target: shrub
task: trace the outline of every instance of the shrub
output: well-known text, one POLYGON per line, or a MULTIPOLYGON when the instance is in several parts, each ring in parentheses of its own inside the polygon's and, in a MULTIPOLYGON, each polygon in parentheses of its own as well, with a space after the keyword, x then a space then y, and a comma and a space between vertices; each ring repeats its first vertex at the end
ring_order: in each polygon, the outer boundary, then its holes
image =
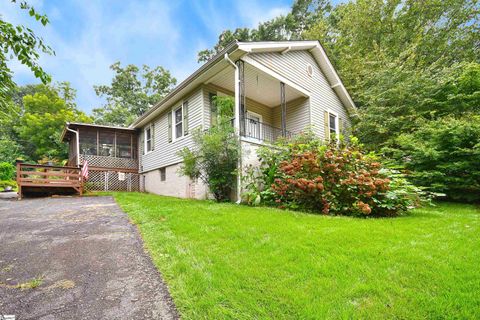
POLYGON ((16 181, 10 180, 6 180, 4 181, 0 180, 0 190, 3 190, 8 187, 13 187, 11 188, 16 189, 17 187, 16 181))
POLYGON ((449 117, 427 122, 413 133, 401 135, 397 140, 399 147, 395 154, 395 158, 408 170, 411 181, 416 184, 427 188, 431 191, 445 193, 450 200, 472 202, 480 202, 480 116, 473 115, 459 118, 449 117))
POLYGON ((229 97, 216 97, 216 104, 218 115, 217 124, 213 126, 207 131, 202 131, 198 129, 193 132, 193 139, 195 143, 195 149, 184 148, 179 153, 183 160, 180 173, 193 179, 200 179, 207 185, 217 201, 225 201, 229 200, 234 186, 236 185, 238 160, 239 154, 239 144, 238 137, 235 136, 231 121, 233 114, 233 100, 229 97))
MULTIPOLYGON (((325 145, 310 132, 299 136, 292 141, 282 143, 277 149, 269 148, 263 148, 260 152, 261 172, 255 179, 255 183, 247 184, 246 200, 250 202, 255 201, 283 208, 304 210, 318 213, 327 214, 358 216, 393 216, 405 211, 409 208, 419 205, 423 199, 421 190, 409 183, 400 173, 383 167, 376 157, 372 154, 365 154, 361 149, 356 139, 352 137, 349 146, 343 142, 325 145), (256 189, 258 194, 254 195, 256 189)), ((250 177, 256 176, 250 173, 250 177)))
POLYGON ((13 180, 15 175, 15 166, 10 163, 6 162, 1 162, 0 165, 0 180, 13 180))

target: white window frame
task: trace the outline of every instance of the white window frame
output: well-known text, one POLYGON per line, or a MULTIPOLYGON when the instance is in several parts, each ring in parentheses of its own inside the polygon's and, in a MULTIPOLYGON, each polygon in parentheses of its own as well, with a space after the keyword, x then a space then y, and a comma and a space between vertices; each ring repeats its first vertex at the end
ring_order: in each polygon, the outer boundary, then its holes
POLYGON ((184 130, 184 118, 183 101, 180 106, 177 107, 172 109, 172 129, 171 127, 172 133, 172 142, 178 140, 182 139, 185 135, 184 130), (176 137, 176 124, 177 126, 175 114, 177 110, 178 110, 181 109, 181 124, 182 126, 181 135, 180 137, 176 137))
POLYGON ((337 141, 339 141, 340 135, 339 129, 340 131, 339 124, 339 114, 329 109, 327 110, 328 114, 328 127, 329 137, 331 134, 330 119, 330 115, 334 115, 335 117, 335 134, 337 141))
MULTIPOLYGON (((259 126, 259 132, 260 138, 264 135, 263 134, 262 130, 263 130, 262 126, 263 120, 263 116, 260 114, 247 110, 247 118, 248 120, 250 114, 255 117, 258 117, 260 123, 258 124, 259 126)), ((253 138, 254 137, 248 137, 256 141, 264 141, 261 139, 253 138)))
POLYGON ((152 128, 152 124, 149 124, 144 130, 144 144, 145 154, 147 154, 153 151, 153 139, 152 135, 153 131, 152 128), (150 130, 150 140, 151 150, 148 150, 148 149, 147 131, 148 130, 150 130))

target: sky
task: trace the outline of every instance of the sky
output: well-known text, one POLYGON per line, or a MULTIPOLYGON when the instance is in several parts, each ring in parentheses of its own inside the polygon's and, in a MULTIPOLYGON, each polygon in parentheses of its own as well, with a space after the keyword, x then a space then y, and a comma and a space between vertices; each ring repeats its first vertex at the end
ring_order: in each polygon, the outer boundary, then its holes
MULTIPOLYGON (((102 105, 103 100, 95 95, 93 85, 110 84, 113 74, 109 66, 118 60, 124 65, 128 64, 156 66, 160 65, 169 70, 179 83, 200 66, 197 62, 197 54, 200 50, 210 48, 216 43, 219 35, 224 29, 234 29, 238 27, 256 27, 258 23, 288 12, 291 5, 291 0, 242 0, 232 1, 210 0, 83 0, 32 0, 28 1, 39 13, 46 14, 51 22, 45 27, 28 15, 25 10, 20 10, 18 5, 6 0, 0 2, 0 14, 5 21, 30 27, 50 45, 55 52, 55 56, 41 55, 40 64, 52 77, 53 81, 69 81, 77 91, 77 103, 80 109, 88 113, 93 109, 102 105)), ((39 82, 28 69, 16 60, 8 61, 9 67, 13 70, 16 83, 21 85, 39 82)))

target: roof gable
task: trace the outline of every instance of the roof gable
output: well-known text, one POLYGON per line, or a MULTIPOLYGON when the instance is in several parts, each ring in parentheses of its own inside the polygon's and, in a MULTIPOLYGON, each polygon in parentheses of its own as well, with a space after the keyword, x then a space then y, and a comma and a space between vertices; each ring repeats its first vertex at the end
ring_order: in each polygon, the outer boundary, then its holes
POLYGON ((274 41, 272 42, 233 42, 223 50, 203 65, 173 90, 163 99, 134 121, 131 128, 137 128, 142 126, 178 101, 188 92, 197 87, 204 81, 211 77, 215 72, 229 65, 224 56, 229 55, 231 59, 237 60, 247 53, 278 52, 284 53, 295 50, 308 50, 312 54, 320 68, 326 77, 331 87, 335 92, 349 113, 356 113, 356 108, 354 103, 326 54, 323 48, 318 41, 274 41))

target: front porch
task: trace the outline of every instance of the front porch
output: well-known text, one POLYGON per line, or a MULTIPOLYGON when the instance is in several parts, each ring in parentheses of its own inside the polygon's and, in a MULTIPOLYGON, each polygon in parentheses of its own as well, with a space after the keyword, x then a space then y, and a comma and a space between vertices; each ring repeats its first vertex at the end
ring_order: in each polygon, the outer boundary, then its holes
MULTIPOLYGON (((210 96, 210 105, 212 105, 212 95, 227 95, 235 98, 235 115, 233 123, 237 133, 245 140, 260 143, 273 143, 280 138, 289 138, 305 129, 310 124, 309 111, 309 93, 305 90, 251 58, 246 57, 233 63, 228 67, 218 73, 206 82, 206 89, 210 96)), ((211 113, 211 117, 216 116, 211 113)))

